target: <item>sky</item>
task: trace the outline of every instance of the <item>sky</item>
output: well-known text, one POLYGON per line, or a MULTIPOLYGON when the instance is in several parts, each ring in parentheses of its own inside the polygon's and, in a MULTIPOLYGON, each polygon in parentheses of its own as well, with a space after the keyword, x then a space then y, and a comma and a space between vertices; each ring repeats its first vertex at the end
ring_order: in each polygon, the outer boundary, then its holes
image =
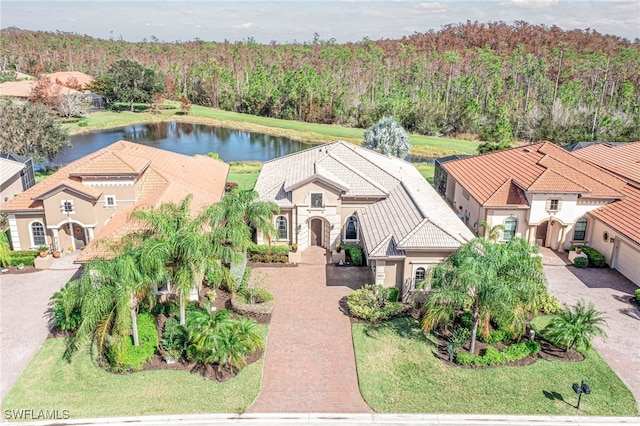
POLYGON ((0 27, 5 28, 14 26, 22 29, 71 32, 106 39, 112 38, 133 41, 157 39, 168 42, 193 40, 218 41, 239 41, 252 39, 259 43, 279 43, 312 41, 316 32, 322 40, 334 39, 339 42, 401 38, 406 35, 440 29, 444 25, 472 20, 480 22, 503 21, 509 24, 519 20, 534 24, 555 25, 563 29, 592 29, 604 34, 612 34, 632 40, 640 37, 640 0, 601 0, 591 1, 539 0, 425 1, 415 0, 270 0, 201 1, 153 0, 104 1, 92 0, 63 1, 59 0, 0 0, 0 27))

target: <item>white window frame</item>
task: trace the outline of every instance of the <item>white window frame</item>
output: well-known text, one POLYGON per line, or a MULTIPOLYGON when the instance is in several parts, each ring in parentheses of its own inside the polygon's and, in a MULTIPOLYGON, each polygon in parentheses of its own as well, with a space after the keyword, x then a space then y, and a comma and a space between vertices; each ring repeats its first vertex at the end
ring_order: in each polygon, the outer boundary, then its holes
POLYGON ((289 230, 288 221, 289 223, 287 216, 283 215, 279 215, 275 217, 274 224, 277 234, 278 240, 281 241, 288 241, 289 239, 289 230), (280 234, 279 224, 281 217, 283 220, 284 218, 286 238, 282 238, 280 234))
POLYGON ((552 212, 558 212, 560 209, 560 200, 558 199, 552 198, 554 199, 549 199, 549 211, 552 212), (554 201, 556 204, 555 209, 553 206, 554 201))
POLYGON ((45 245, 49 245, 47 243, 47 236, 46 227, 45 227, 43 222, 39 220, 34 220, 29 223, 29 233, 31 245, 33 248, 45 245), (33 231, 33 225, 37 223, 42 227, 43 233, 44 243, 42 244, 36 244, 33 231))
POLYGON ((74 201, 72 200, 61 200, 61 210, 63 214, 74 214, 75 212, 75 208, 74 201), (69 203, 71 210, 67 210, 66 208, 66 204, 69 203))
POLYGON ((343 236, 344 240, 349 241, 359 241, 359 221, 356 215, 352 215, 348 217, 347 216, 344 227, 344 234, 343 236), (354 238, 348 238, 347 236, 347 232, 348 224, 352 218, 355 222, 356 237, 354 238))
POLYGON ((117 207, 117 200, 115 195, 106 195, 105 198, 105 204, 104 202, 105 207, 117 207), (112 202, 109 202, 109 200, 112 200, 112 202))
POLYGON ((309 205, 310 208, 315 209, 321 209, 325 207, 324 198, 324 193, 322 192, 310 192, 309 205), (313 201, 314 195, 319 195, 321 200, 321 205, 319 206, 315 206, 313 205, 313 201))
POLYGON ((589 226, 589 222, 587 218, 584 217, 580 217, 576 222, 574 226, 574 229, 572 237, 573 241, 580 241, 582 242, 586 241, 588 226, 589 226), (576 239, 577 226, 580 221, 583 221, 584 225, 584 230, 582 231, 584 234, 582 239, 576 239))

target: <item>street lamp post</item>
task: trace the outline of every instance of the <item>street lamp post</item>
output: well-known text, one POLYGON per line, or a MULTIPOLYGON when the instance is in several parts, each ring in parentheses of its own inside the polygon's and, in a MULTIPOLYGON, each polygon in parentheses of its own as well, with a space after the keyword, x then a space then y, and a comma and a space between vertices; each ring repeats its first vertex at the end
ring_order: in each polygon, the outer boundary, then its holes
POLYGON ((574 383, 572 387, 575 393, 578 394, 578 402, 576 408, 576 409, 580 409, 581 398, 582 394, 588 395, 592 392, 591 391, 590 387, 582 380, 580 385, 577 384, 579 383, 574 383))

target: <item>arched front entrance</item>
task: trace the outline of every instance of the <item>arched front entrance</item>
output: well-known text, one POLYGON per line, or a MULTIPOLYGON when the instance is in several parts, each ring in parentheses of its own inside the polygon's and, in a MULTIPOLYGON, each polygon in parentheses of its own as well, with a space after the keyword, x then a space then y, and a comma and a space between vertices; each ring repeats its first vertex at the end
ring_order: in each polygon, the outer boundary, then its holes
POLYGON ((310 245, 315 246, 323 246, 323 220, 319 218, 313 218, 310 222, 310 245))
POLYGON ((547 220, 543 222, 536 226, 536 245, 543 247, 547 247, 547 236, 548 230, 549 220, 547 220))
POLYGON ((73 233, 74 243, 75 249, 80 249, 86 246, 87 242, 86 232, 85 231, 84 227, 81 226, 77 224, 72 225, 73 229, 73 233))

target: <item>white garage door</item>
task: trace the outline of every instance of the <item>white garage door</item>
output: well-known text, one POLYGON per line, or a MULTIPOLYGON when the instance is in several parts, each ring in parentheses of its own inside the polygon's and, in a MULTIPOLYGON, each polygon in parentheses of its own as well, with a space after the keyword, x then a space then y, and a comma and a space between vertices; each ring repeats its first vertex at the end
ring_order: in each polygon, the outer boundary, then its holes
POLYGON ((620 272, 637 285, 640 286, 640 250, 620 240, 616 256, 616 261, 614 267, 620 272))

